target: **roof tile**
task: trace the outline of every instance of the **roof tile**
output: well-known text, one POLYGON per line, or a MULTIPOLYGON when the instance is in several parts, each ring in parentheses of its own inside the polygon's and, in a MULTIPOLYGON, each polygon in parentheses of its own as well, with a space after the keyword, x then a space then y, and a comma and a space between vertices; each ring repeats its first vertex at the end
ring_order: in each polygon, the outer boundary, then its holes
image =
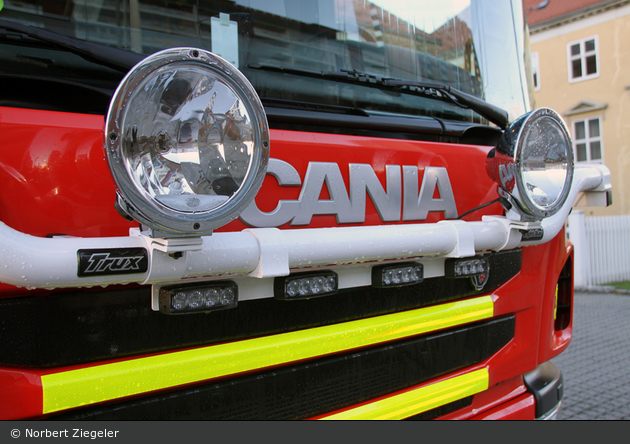
POLYGON ((607 2, 609 0, 550 0, 546 6, 540 9, 533 9, 538 5, 542 4, 544 0, 524 0, 524 7, 527 12, 529 26, 542 22, 562 16, 599 3, 607 2))

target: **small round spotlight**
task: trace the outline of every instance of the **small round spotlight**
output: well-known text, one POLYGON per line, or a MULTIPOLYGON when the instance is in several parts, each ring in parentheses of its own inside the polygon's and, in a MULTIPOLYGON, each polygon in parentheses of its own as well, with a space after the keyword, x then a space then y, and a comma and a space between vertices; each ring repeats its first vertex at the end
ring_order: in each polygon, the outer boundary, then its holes
POLYGON ((497 147, 489 153, 486 165, 488 173, 515 201, 517 209, 526 217, 539 220, 557 213, 566 201, 572 182, 574 166, 574 155, 571 140, 563 120, 555 111, 547 108, 539 108, 516 119, 503 134, 497 147))
POLYGON ((269 129, 264 109, 254 88, 240 71, 223 59, 205 50, 192 48, 175 48, 156 53, 135 66, 123 80, 112 99, 106 120, 105 149, 110 168, 118 188, 119 204, 128 215, 152 229, 155 237, 186 236, 207 234, 237 217, 253 199, 261 186, 269 160, 269 129))

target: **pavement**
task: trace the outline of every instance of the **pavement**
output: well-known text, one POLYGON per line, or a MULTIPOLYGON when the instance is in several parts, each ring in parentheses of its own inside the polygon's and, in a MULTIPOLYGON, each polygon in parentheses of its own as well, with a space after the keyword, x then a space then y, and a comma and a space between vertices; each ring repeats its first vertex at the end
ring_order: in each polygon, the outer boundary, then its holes
POLYGON ((630 294, 622 291, 614 291, 607 288, 595 288, 575 293, 574 305, 573 336, 571 343, 566 351, 552 361, 561 368, 564 378, 564 397, 558 420, 630 420, 630 294))

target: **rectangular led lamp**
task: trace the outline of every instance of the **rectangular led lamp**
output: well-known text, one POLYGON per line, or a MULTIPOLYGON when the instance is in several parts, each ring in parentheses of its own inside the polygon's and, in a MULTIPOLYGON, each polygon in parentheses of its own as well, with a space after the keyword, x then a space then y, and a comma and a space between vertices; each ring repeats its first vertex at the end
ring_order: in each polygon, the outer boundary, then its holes
POLYGON ((415 262, 408 262, 372 267, 372 286, 376 288, 398 287, 403 286, 417 284, 423 281, 423 265, 415 262))
POLYGON ((183 286, 161 288, 159 295, 159 308, 161 313, 173 315, 206 312, 221 310, 236 307, 238 302, 238 287, 236 283, 229 281, 216 282, 183 286))
POLYGON ((447 259, 445 262, 445 277, 454 278, 478 276, 487 273, 489 270, 489 262, 488 258, 478 257, 469 258, 447 259))
POLYGON ((325 270, 301 273, 283 277, 276 277, 274 283, 274 295, 276 299, 283 300, 292 300, 307 299, 317 297, 333 295, 338 292, 338 275, 333 271, 325 270))

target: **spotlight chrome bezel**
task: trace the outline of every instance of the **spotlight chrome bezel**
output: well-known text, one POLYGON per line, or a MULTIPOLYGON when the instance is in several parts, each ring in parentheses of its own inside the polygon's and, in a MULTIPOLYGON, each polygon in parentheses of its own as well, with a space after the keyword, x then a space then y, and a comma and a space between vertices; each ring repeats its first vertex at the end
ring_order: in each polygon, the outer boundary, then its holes
POLYGON ((254 88, 244 75, 234 66, 222 58, 206 50, 195 48, 172 48, 151 55, 134 67, 123 79, 112 98, 105 122, 104 146, 111 173, 117 185, 118 206, 131 217, 152 230, 153 237, 170 237, 207 235, 236 218, 253 200, 261 186, 267 169, 270 147, 269 127, 264 109, 259 97, 254 88), (165 205, 143 191, 126 166, 123 156, 122 144, 125 139, 124 128, 127 109, 134 97, 134 93, 152 78, 163 74, 169 70, 184 70, 188 67, 202 70, 227 85, 242 101, 251 119, 253 130, 253 151, 245 178, 236 192, 223 203, 206 211, 181 211, 165 205))
MULTIPOLYGON (((563 207, 570 193, 574 171, 574 148, 565 123, 558 113, 548 108, 539 108, 521 116, 513 122, 503 134, 498 144, 488 155, 486 166, 487 171, 491 178, 499 184, 503 195, 509 199, 524 220, 540 220, 554 215, 563 207), (527 139, 534 126, 540 123, 541 118, 545 120, 556 128, 565 147, 565 152, 566 174, 561 190, 550 205, 538 205, 530 195, 524 170, 527 151, 532 146, 526 144, 527 139)), ((542 139, 539 143, 545 143, 542 139)))

